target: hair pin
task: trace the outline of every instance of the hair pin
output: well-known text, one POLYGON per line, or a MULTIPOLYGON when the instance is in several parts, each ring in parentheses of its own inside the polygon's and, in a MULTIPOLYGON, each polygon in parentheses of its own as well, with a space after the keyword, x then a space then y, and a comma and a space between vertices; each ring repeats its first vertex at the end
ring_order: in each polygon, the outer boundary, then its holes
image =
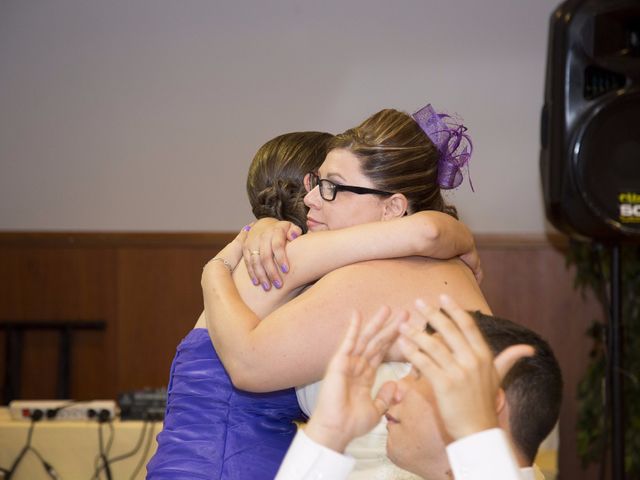
MULTIPOLYGON (((429 103, 411 116, 434 144, 440 153, 438 164, 438 183, 442 189, 452 189, 458 187, 462 182, 464 178, 462 170, 466 165, 467 171, 473 148, 470 136, 466 133, 467 129, 462 123, 456 123, 450 115, 437 113, 429 103)), ((473 192, 474 188, 469 174, 469 183, 473 192)))

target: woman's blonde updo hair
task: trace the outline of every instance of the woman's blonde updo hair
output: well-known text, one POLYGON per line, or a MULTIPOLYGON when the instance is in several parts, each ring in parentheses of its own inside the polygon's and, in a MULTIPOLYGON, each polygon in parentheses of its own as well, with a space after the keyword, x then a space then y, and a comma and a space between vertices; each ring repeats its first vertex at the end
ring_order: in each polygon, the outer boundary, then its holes
POLYGON ((247 179, 247 191, 255 218, 271 217, 291 221, 306 231, 306 208, 303 203, 305 192, 303 180, 306 173, 317 170, 323 162, 328 151, 328 144, 334 136, 328 133, 309 131, 307 132, 294 132, 281 135, 265 143, 257 152, 250 167, 247 179))
POLYGON ((374 114, 356 127, 334 137, 329 149, 347 149, 359 158, 362 173, 372 180, 376 188, 385 191, 404 194, 408 201, 408 213, 426 210, 435 210, 447 213, 457 218, 457 212, 454 206, 447 205, 443 199, 438 181, 438 162, 440 154, 434 144, 410 115, 393 109, 385 109, 374 114))

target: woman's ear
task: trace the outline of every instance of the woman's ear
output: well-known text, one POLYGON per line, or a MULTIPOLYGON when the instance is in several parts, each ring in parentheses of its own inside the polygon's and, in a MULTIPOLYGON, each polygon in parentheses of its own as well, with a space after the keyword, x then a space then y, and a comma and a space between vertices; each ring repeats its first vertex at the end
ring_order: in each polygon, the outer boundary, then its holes
POLYGON ((395 193, 389 197, 384 200, 384 206, 382 220, 384 221, 402 217, 406 214, 408 206, 408 201, 404 194, 399 193, 395 193))

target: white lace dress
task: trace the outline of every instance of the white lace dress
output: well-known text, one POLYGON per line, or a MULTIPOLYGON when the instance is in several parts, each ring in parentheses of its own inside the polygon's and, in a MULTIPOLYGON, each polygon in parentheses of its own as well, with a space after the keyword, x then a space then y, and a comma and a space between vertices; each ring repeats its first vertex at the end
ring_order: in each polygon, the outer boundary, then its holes
MULTIPOLYGON (((421 478, 398 467, 389 460, 386 453, 386 441, 387 437, 386 418, 383 417, 378 425, 370 433, 355 439, 347 446, 346 453, 356 460, 355 468, 349 476, 349 480, 417 480, 421 478)), ((405 363, 391 362, 382 364, 378 370, 375 383, 372 392, 377 392, 381 385, 390 380, 398 380, 407 374, 411 368, 405 363)), ((296 394, 302 410, 310 417, 315 408, 320 388, 321 382, 317 382, 306 386, 296 388, 296 394)))

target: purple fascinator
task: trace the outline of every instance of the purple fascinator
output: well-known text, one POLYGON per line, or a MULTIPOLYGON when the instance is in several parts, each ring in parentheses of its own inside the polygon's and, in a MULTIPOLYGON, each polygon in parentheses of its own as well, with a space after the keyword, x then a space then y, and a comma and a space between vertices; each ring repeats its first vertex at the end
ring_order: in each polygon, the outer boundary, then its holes
MULTIPOLYGON (((452 117, 446 114, 437 113, 429 103, 411 116, 432 141, 440 153, 440 158, 438 162, 438 183, 442 189, 452 189, 458 187, 463 181, 462 169, 468 165, 473 149, 471 138, 466 132, 467 128, 460 123, 456 123, 452 117)), ((470 188, 474 191, 473 186, 469 177, 470 188)))

